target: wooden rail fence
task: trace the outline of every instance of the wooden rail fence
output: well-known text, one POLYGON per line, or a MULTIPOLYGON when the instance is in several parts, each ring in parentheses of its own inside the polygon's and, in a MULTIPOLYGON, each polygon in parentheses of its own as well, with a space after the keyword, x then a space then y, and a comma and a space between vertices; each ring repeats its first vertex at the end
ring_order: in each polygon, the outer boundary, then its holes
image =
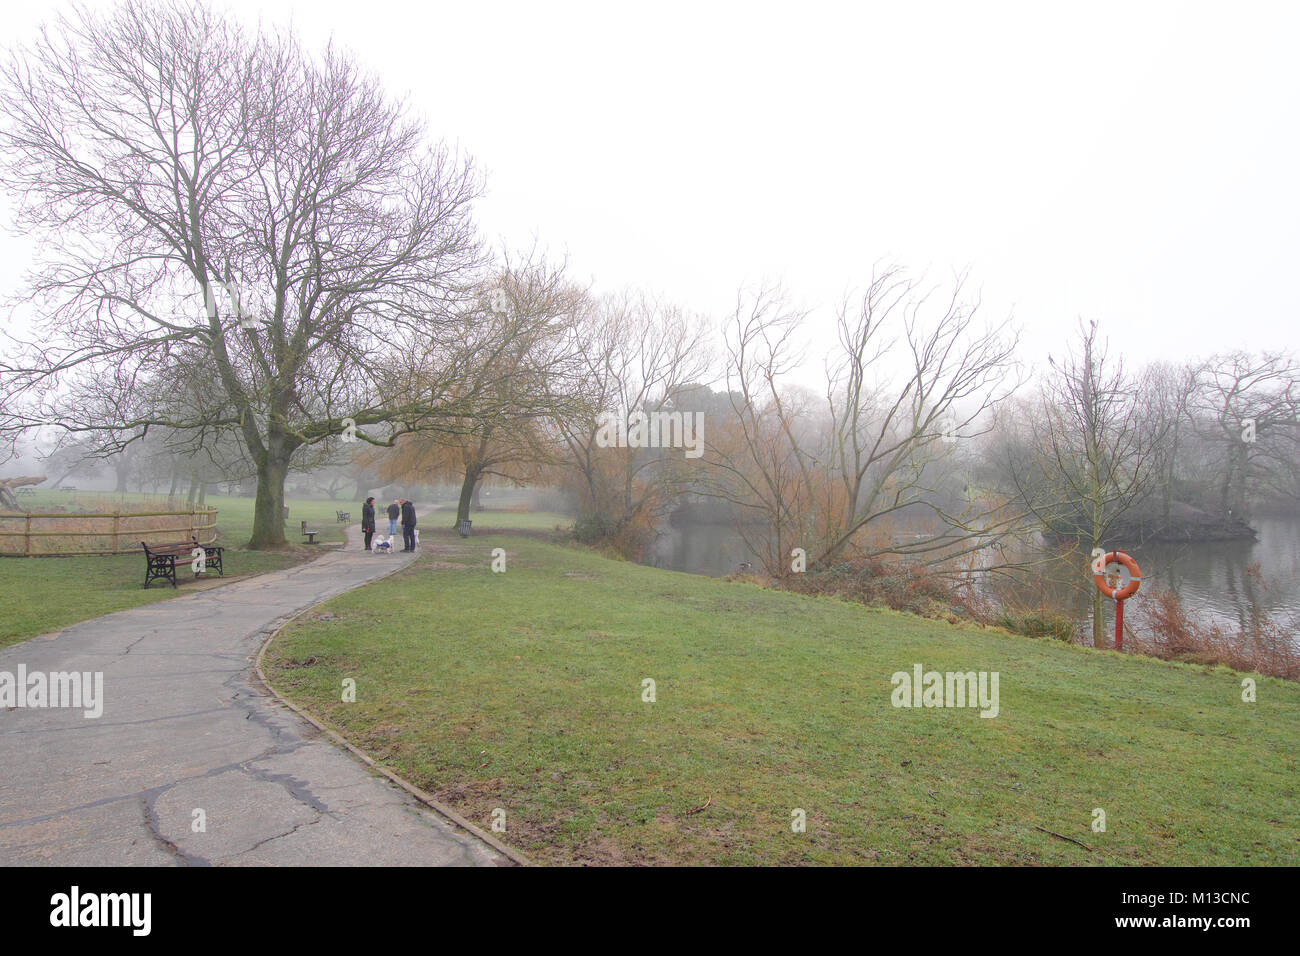
POLYGON ((21 512, 0 512, 0 557, 82 556, 138 553, 141 540, 165 542, 198 538, 200 544, 213 544, 216 540, 216 507, 184 511, 27 513, 21 512), (91 543, 102 543, 111 537, 112 548, 85 548, 81 550, 32 550, 32 540, 72 538, 91 539, 91 543), (40 525, 40 521, 109 521, 112 525, 101 530, 80 530, 70 531, 48 530, 40 525), (173 527, 141 526, 133 520, 160 517, 186 518, 186 524, 173 527), (23 538, 22 551, 5 547, 11 538, 23 538), (11 524, 22 522, 21 530, 12 529, 11 524), (33 519, 39 519, 37 526, 33 527, 33 519))

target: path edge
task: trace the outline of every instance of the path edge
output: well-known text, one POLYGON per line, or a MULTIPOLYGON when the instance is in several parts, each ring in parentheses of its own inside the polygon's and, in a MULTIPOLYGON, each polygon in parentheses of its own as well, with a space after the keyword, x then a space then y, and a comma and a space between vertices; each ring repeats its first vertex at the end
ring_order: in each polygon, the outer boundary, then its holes
MULTIPOLYGON (((253 666, 261 687, 267 695, 296 714, 372 769, 385 777, 437 813, 478 838, 519 866, 534 866, 533 862, 518 851, 497 839, 433 796, 377 762, 367 753, 354 745, 321 721, 280 694, 267 679, 262 668, 263 657, 271 642, 287 627, 303 615, 334 598, 331 597, 302 609, 276 623, 258 650, 253 666)), ((374 583, 412 565, 408 564, 393 569, 386 574, 367 582, 374 583)))

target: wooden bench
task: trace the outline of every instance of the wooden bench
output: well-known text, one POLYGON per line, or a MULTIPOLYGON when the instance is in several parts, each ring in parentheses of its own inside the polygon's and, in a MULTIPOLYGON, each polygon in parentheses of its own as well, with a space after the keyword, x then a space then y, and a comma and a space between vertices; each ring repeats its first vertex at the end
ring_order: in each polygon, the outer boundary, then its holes
POLYGON ((350 522, 350 512, 347 512, 336 510, 337 522, 350 522))
POLYGON ((151 547, 145 542, 141 542, 147 560, 146 577, 143 587, 148 588, 152 581, 160 578, 170 581, 174 589, 177 587, 176 570, 177 561, 192 562, 196 559, 193 553, 195 549, 202 548, 204 553, 204 571, 216 569, 220 577, 224 575, 222 557, 224 548, 213 544, 199 545, 196 537, 192 537, 189 542, 180 542, 161 544, 151 547))
POLYGON ((301 523, 301 531, 303 536, 308 538, 308 543, 315 544, 315 536, 321 532, 318 530, 309 530, 307 526, 308 522, 304 519, 301 523))

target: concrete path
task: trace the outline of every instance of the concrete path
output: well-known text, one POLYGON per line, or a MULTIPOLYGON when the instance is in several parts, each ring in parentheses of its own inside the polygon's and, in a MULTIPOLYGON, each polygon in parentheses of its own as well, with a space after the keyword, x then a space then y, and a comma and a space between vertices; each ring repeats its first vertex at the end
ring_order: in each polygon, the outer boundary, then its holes
POLYGON ((510 862, 488 845, 434 813, 321 736, 315 728, 256 689, 252 661, 266 636, 290 615, 409 563, 412 555, 370 555, 359 550, 360 528, 353 526, 346 547, 307 564, 95 619, 0 650, 0 672, 102 671, 104 703, 102 717, 86 718, 81 709, 41 708, 0 709, 0 865, 497 865, 510 862), (196 810, 203 810, 207 832, 195 832, 196 810))

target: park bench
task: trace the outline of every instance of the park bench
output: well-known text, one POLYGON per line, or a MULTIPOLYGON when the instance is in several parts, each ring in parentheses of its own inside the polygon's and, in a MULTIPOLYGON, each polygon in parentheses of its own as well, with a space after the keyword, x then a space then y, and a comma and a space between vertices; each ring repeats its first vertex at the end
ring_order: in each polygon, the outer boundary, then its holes
POLYGON ((303 536, 308 538, 308 543, 315 543, 315 536, 321 532, 318 530, 309 530, 307 526, 308 522, 304 519, 301 523, 301 532, 303 536))
POLYGON ((199 545, 196 537, 191 537, 190 541, 158 544, 151 547, 145 542, 141 542, 147 560, 146 577, 143 587, 148 588, 152 580, 160 578, 170 581, 173 587, 177 588, 176 569, 177 561, 191 562, 195 559, 194 550, 201 547, 204 552, 204 570, 216 570, 219 576, 224 576, 222 558, 223 548, 214 544, 199 545))
POLYGON ((337 522, 350 522, 350 512, 345 512, 340 510, 336 510, 337 522))

